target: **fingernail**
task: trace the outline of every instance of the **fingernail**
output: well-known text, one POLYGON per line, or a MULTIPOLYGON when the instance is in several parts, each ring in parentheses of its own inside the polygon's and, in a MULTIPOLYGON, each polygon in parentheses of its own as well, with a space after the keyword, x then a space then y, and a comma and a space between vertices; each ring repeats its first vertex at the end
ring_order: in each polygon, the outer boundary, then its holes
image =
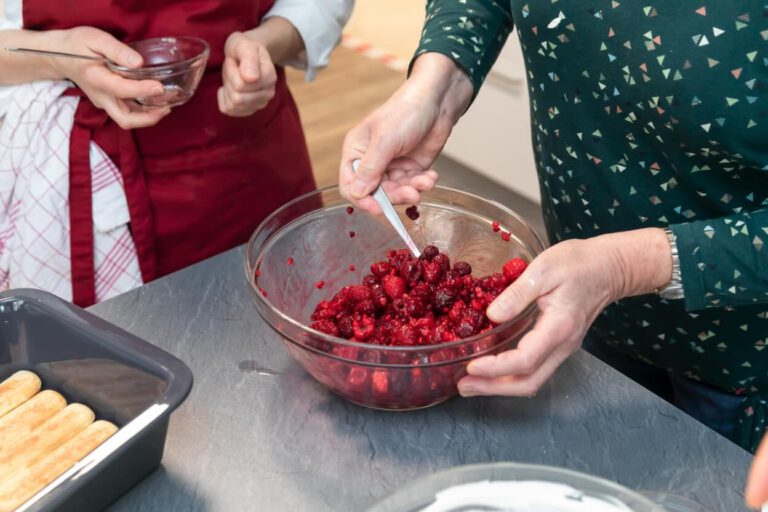
POLYGON ((152 89, 152 94, 155 95, 159 95, 164 93, 164 88, 161 86, 157 86, 152 89))
POLYGON ((251 67, 245 67, 244 72, 245 70, 246 75, 250 78, 256 77, 258 73, 258 69, 251 67))
POLYGON ((501 315, 501 313, 499 305, 495 302, 493 302, 486 310, 486 315, 490 317, 496 317, 500 315, 501 315))
POLYGON ((350 191, 353 197, 360 198, 364 197, 367 193, 367 189, 368 183, 358 179, 355 179, 350 187, 350 191))
POLYGON ((477 360, 473 361, 468 365, 467 369, 469 374, 475 375, 487 372, 490 368, 490 363, 482 359, 477 360))
POLYGON ((142 64, 142 59, 139 55, 135 54, 131 54, 130 58, 129 56, 129 61, 132 66, 138 66, 142 64))

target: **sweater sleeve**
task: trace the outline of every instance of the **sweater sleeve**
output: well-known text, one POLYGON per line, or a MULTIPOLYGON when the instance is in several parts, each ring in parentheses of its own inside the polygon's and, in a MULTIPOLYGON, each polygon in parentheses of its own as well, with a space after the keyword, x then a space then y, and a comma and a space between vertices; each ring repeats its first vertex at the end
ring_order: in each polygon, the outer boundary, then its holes
POLYGON ((440 53, 452 59, 468 76, 472 81, 476 95, 504 45, 513 27, 512 9, 510 0, 428 0, 427 5, 427 15, 419 46, 411 63, 422 54, 430 52, 440 53))
POLYGON ((768 208, 754 212, 670 226, 676 236, 686 305, 687 310, 693 311, 713 307, 721 307, 761 303, 768 303, 768 208))

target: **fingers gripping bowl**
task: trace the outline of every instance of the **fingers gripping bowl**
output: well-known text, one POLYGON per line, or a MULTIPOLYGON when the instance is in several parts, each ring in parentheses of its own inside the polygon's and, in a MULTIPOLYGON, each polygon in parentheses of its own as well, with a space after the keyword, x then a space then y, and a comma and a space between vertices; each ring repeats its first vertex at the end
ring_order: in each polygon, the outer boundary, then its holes
POLYGON ((143 66, 139 68, 128 68, 110 62, 106 64, 110 70, 125 78, 137 80, 157 80, 163 85, 164 91, 162 95, 135 99, 142 105, 152 107, 171 107, 183 104, 193 96, 205 70, 210 51, 208 43, 197 37, 163 37, 136 41, 128 45, 140 53, 143 59, 143 66))
MULTIPOLYGON (((384 220, 356 211, 351 213, 335 186, 305 195, 283 206, 263 222, 250 238, 245 255, 245 270, 256 309, 283 341, 294 358, 318 381, 347 400, 369 407, 406 410, 427 407, 444 401, 458 393, 456 384, 466 373, 466 366, 472 359, 510 349, 532 325, 537 313, 533 304, 515 318, 484 333, 455 341, 432 345, 394 346, 365 343, 338 338, 309 328, 314 307, 344 286, 360 283, 370 266, 390 249, 402 247, 398 236, 384 220)), ((498 272, 505 261, 517 257, 529 261, 544 249, 542 241, 524 220, 507 208, 474 195, 448 188, 439 187, 424 194, 417 220, 409 219, 403 206, 397 211, 419 247, 433 244, 453 259, 467 261, 479 276, 498 272)))

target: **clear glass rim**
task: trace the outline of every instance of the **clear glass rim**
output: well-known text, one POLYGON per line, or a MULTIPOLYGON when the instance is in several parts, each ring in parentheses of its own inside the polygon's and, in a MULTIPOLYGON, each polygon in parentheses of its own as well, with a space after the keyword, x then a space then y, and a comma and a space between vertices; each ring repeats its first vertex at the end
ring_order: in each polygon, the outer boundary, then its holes
POLYGON ((174 36, 172 37, 158 37, 145 39, 128 43, 132 47, 140 43, 166 42, 177 41, 186 41, 202 45, 202 50, 196 55, 184 60, 165 64, 151 65, 138 68, 132 68, 118 65, 110 62, 108 66, 111 70, 120 72, 142 74, 142 72, 155 72, 180 67, 189 64, 206 57, 210 54, 210 46, 206 41, 199 37, 187 36, 174 36))
MULTIPOLYGON (((570 469, 540 464, 509 462, 491 462, 462 465, 442 470, 420 477, 400 487, 374 504, 368 511, 377 510, 409 490, 426 485, 430 481, 438 481, 444 478, 465 473, 508 470, 533 473, 530 478, 542 478, 542 475, 553 477, 552 482, 556 481, 556 476, 564 476, 598 485, 605 488, 604 493, 614 492, 620 498, 630 498, 639 504, 643 505, 656 512, 665 512, 662 508, 640 492, 633 490, 618 483, 598 476, 570 469)), ((508 478, 512 481, 525 479, 527 477, 508 478)), ((477 481, 485 477, 479 476, 473 481, 477 481)), ((472 483, 469 479, 466 483, 472 483)), ((502 479, 491 481, 502 481, 502 479)))
MULTIPOLYGON (((338 192, 338 186, 328 186, 305 194, 288 202, 276 210, 263 220, 250 237, 244 256, 244 268, 253 298, 276 315, 283 321, 328 343, 341 346, 372 350, 398 352, 402 353, 425 352, 453 348, 479 341, 488 337, 499 334, 508 326, 530 317, 533 321, 538 314, 538 309, 535 302, 530 304, 520 313, 512 319, 495 327, 489 331, 451 342, 427 345, 399 346, 380 345, 354 341, 326 334, 301 323, 281 311, 259 292, 255 279, 255 268, 251 267, 250 257, 256 249, 255 242, 257 237, 274 218, 293 206, 313 196, 320 196, 325 192, 338 192)), ((517 213, 495 201, 486 199, 474 194, 453 188, 437 185, 436 189, 442 190, 467 196, 493 205, 506 213, 525 226, 542 248, 546 247, 538 233, 517 213)), ((259 248, 254 259, 258 261, 261 251, 277 232, 265 240, 263 245, 259 248)), ((533 249, 525 244, 526 248, 533 254, 538 254, 533 249)), ((305 344, 299 344, 303 348, 305 344)))

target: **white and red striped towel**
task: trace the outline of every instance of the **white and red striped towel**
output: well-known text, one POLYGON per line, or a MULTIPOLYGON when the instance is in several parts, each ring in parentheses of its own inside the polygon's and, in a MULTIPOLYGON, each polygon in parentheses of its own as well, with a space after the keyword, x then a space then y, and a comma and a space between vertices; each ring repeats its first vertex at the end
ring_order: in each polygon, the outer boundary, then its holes
MULTIPOLYGON (((69 218, 69 139, 79 98, 61 95, 71 84, 64 82, 41 81, 15 87, 10 105, 0 129, 0 289, 27 287, 45 290, 72 301, 69 218)), ((120 172, 106 154, 91 141, 90 154, 92 177, 96 298, 100 301, 129 290, 142 284, 136 249, 128 227, 129 217, 127 203, 120 172)))

